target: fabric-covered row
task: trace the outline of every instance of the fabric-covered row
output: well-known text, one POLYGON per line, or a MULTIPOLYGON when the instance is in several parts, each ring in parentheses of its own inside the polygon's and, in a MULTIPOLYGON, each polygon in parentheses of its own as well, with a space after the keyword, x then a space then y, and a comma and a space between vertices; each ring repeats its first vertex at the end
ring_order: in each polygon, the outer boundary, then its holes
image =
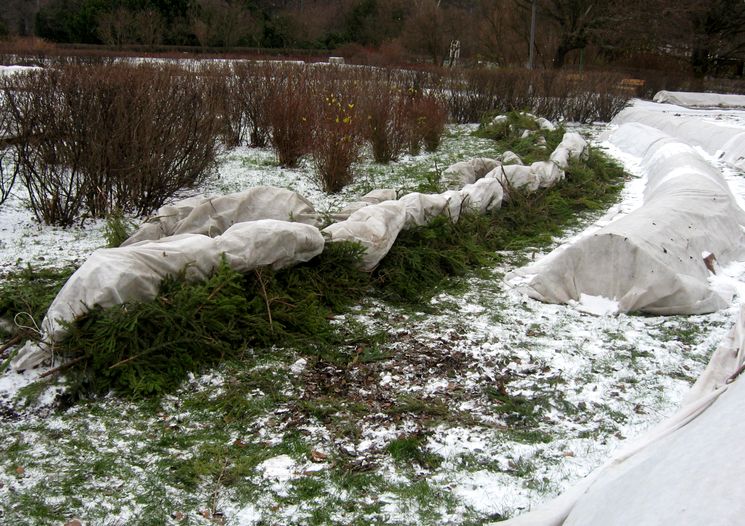
POLYGON ((329 236, 331 242, 346 241, 359 242, 365 248, 360 267, 367 272, 373 270, 391 248, 406 221, 406 207, 404 203, 392 200, 365 207, 351 214, 347 220, 335 223, 325 228, 322 232, 329 236))
POLYGON ((258 186, 241 192, 210 198, 193 198, 161 208, 152 221, 146 223, 121 246, 126 246, 145 240, 152 240, 167 236, 183 234, 200 234, 213 237, 221 234, 234 224, 265 219, 296 222, 313 225, 319 225, 319 217, 311 203, 297 193, 285 189, 263 186, 258 186))
POLYGON ((742 127, 726 126, 692 117, 677 116, 671 113, 651 111, 642 107, 630 107, 625 109, 614 118, 613 123, 621 124, 634 122, 644 124, 658 129, 671 136, 679 138, 695 146, 701 146, 708 154, 717 155, 726 162, 740 169, 745 171, 745 131, 742 127))
POLYGON ((745 213, 737 205, 720 173, 700 157, 693 148, 650 128, 637 124, 627 124, 619 128, 609 139, 620 147, 630 142, 647 141, 642 164, 649 177, 642 207, 567 246, 562 246, 541 260, 508 276, 508 280, 532 297, 549 303, 564 303, 580 300, 582 295, 600 296, 617 301, 620 312, 641 311, 656 314, 692 314, 716 311, 726 305, 726 299, 710 288, 708 280, 710 274, 704 259, 710 253, 722 264, 745 258, 745 213))
POLYGON ((309 225, 267 219, 233 225, 220 236, 213 238, 199 234, 183 234, 153 241, 145 241, 124 247, 98 250, 72 275, 53 301, 42 324, 42 331, 46 339, 53 342, 62 337, 66 331, 62 322, 70 322, 96 305, 105 308, 126 302, 151 300, 156 297, 162 278, 184 272, 189 281, 205 280, 219 264, 223 256, 231 268, 242 272, 269 265, 278 268, 309 260, 322 252, 325 240, 316 227, 309 225))
POLYGON ((653 101, 659 103, 667 103, 692 108, 711 108, 715 107, 724 108, 745 108, 745 95, 691 92, 676 92, 663 90, 655 94, 653 101))
POLYGON ((357 201, 351 202, 339 211, 331 214, 331 218, 338 222, 348 219, 350 215, 360 209, 373 204, 377 204, 384 201, 396 199, 396 191, 393 189, 376 189, 366 194, 357 201))
POLYGON ((442 178, 445 184, 449 187, 461 188, 464 184, 473 184, 479 179, 483 177, 497 166, 499 162, 495 160, 487 158, 474 158, 469 160, 456 163, 447 168, 442 174, 442 178))

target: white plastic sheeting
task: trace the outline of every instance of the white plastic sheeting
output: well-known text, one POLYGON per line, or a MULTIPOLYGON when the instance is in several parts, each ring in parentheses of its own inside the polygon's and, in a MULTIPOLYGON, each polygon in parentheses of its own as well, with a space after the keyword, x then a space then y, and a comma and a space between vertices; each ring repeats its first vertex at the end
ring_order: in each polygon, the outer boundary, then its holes
POLYGON ((210 276, 223 257, 231 268, 242 272, 269 265, 279 268, 308 260, 322 252, 325 241, 317 228, 309 225, 266 219, 237 224, 227 229, 222 235, 212 238, 199 234, 183 234, 153 241, 145 241, 125 247, 98 250, 72 275, 52 303, 42 324, 42 331, 47 339, 56 340, 66 332, 61 322, 70 322, 96 305, 104 308, 130 301, 143 301, 155 298, 163 278, 184 271, 190 281, 203 280, 210 276))
POLYGON ((500 524, 507 526, 584 526, 600 524, 604 526, 653 526, 674 525, 679 526, 740 525, 745 514, 745 487, 742 483, 742 473, 745 468, 745 420, 741 417, 745 409, 745 381, 739 376, 745 363, 745 311, 741 309, 735 324, 713 355, 704 372, 688 393, 680 409, 672 416, 638 438, 628 442, 615 457, 561 496, 531 512, 500 524))
POLYGON ((653 98, 654 102, 673 104, 690 108, 710 108, 714 107, 727 108, 745 108, 745 95, 724 94, 692 92, 675 92, 662 90, 658 92, 653 98))
POLYGON ((740 169, 745 171, 745 129, 738 127, 723 125, 693 117, 684 117, 667 112, 653 111, 640 107, 630 107, 625 109, 614 118, 613 123, 621 124, 632 122, 644 124, 660 130, 671 136, 679 138, 693 145, 701 147, 708 153, 719 157, 726 162, 740 169))
POLYGON ((407 215, 406 206, 403 202, 391 200, 362 208, 350 215, 347 220, 332 224, 322 231, 329 236, 331 242, 346 241, 359 242, 365 249, 361 263, 361 268, 366 271, 372 271, 389 251, 406 222, 407 215))
POLYGON ((737 205, 720 173, 701 158, 692 147, 643 125, 627 123, 610 136, 610 140, 623 150, 627 148, 642 155, 642 166, 649 176, 643 206, 592 234, 582 237, 570 245, 561 247, 533 265, 511 273, 507 279, 530 296, 548 303, 566 303, 580 300, 582 295, 603 297, 617 301, 620 312, 641 311, 656 314, 690 314, 712 312, 726 306, 729 298, 723 298, 708 285, 709 272, 703 254, 713 254, 721 264, 745 258, 745 213, 737 205), (626 146, 641 143, 646 146, 626 146))
POLYGON ((172 235, 187 234, 200 234, 212 237, 221 234, 234 224, 263 219, 273 219, 281 221, 290 221, 313 225, 319 225, 319 218, 311 203, 297 193, 285 189, 263 186, 258 186, 241 192, 210 198, 192 198, 170 205, 162 207, 151 221, 147 222, 121 245, 126 246, 145 240, 153 240, 172 235))

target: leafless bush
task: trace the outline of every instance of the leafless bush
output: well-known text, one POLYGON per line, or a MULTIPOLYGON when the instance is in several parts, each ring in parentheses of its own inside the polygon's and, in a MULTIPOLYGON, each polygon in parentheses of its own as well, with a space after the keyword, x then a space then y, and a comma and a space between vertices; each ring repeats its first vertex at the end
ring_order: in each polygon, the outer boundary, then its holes
POLYGON ((362 140, 357 116, 359 112, 354 91, 345 93, 331 92, 324 95, 322 101, 315 106, 317 112, 314 120, 313 135, 313 141, 311 147, 311 153, 316 170, 317 181, 324 191, 334 193, 339 191, 353 180, 352 164, 359 159, 362 140))
POLYGON ((13 89, 4 89, 17 139, 17 148, 21 181, 27 186, 32 209, 40 222, 68 226, 83 212, 95 217, 104 217, 113 210, 118 209, 143 215, 151 212, 180 190, 199 184, 212 172, 218 148, 219 120, 213 97, 209 97, 209 80, 174 68, 119 65, 69 65, 19 77, 13 89))
POLYGON ((414 98, 412 106, 412 114, 411 118, 424 145, 426 151, 432 152, 436 151, 440 144, 447 120, 448 115, 447 108, 443 100, 434 93, 424 93, 414 98))
POLYGON ((400 86, 387 81, 371 81, 366 85, 362 108, 361 125, 364 136, 371 146, 374 160, 380 163, 387 163, 398 158, 405 149, 407 145, 409 129, 408 121, 409 117, 407 95, 404 89, 400 86))
POLYGON ((307 71, 302 67, 286 67, 281 71, 282 76, 275 77, 272 86, 272 92, 268 102, 268 120, 271 130, 271 144, 282 166, 293 167, 297 165, 301 157, 309 152, 312 138, 311 133, 313 126, 313 116, 314 112, 311 79, 307 71))
POLYGON ((243 62, 235 65, 234 70, 236 89, 235 94, 238 98, 243 115, 243 120, 248 132, 248 143, 255 147, 263 147, 267 145, 270 136, 269 105, 273 91, 274 69, 270 64, 252 64, 243 62))
POLYGON ((235 74, 229 65, 210 65, 199 70, 199 74, 206 82, 206 96, 210 99, 213 106, 217 109, 219 122, 219 136, 223 144, 228 147, 236 147, 245 143, 249 127, 247 120, 247 116, 244 106, 244 96, 242 89, 241 79, 235 74))
POLYGON ((447 98, 451 118, 458 122, 478 122, 485 113, 526 110, 551 119, 564 119, 582 122, 609 120, 625 103, 631 96, 620 87, 621 76, 616 74, 598 73, 573 74, 548 70, 531 71, 520 69, 475 69, 462 72, 453 72, 444 77, 440 89, 447 98))
POLYGON ((16 179, 18 171, 18 166, 15 156, 15 151, 12 147, 13 142, 10 121, 10 116, 6 107, 6 99, 0 95, 0 206, 4 203, 9 196, 16 179))

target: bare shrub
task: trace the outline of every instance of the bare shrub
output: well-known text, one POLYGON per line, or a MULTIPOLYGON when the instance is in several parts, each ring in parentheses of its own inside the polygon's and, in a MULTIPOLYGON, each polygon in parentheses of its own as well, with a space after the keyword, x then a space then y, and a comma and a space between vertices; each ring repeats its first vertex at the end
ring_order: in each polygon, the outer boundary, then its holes
POLYGON ((269 141, 271 127, 269 117, 269 105, 273 91, 273 84, 274 80, 273 69, 270 65, 262 64, 238 63, 234 67, 236 90, 234 95, 238 98, 243 115, 243 121, 247 128, 249 145, 256 147, 265 147, 269 141))
POLYGON ((223 144, 228 147, 236 147, 245 143, 249 128, 247 116, 244 105, 244 95, 242 91, 243 87, 240 78, 234 74, 230 66, 221 65, 219 66, 208 66, 200 71, 201 76, 205 79, 207 89, 206 96, 211 99, 212 105, 217 108, 219 123, 219 136, 223 144))
POLYGON ((365 88, 365 94, 362 104, 361 126, 365 138, 371 146, 374 160, 380 163, 387 163, 398 158, 407 146, 408 136, 408 107, 406 94, 402 88, 390 82, 371 81, 365 88))
POLYGON ((301 157, 310 151, 311 133, 313 126, 313 101, 310 75, 302 67, 285 67, 275 72, 276 75, 272 84, 272 92, 267 105, 269 113, 268 118, 271 131, 270 142, 282 166, 296 167, 301 157))
POLYGON ((176 68, 111 64, 107 65, 68 65, 18 77, 16 89, 4 89, 18 141, 17 148, 21 180, 28 187, 31 206, 37 218, 46 223, 68 226, 83 212, 95 217, 104 217, 114 209, 144 215, 154 210, 179 191, 198 184, 211 174, 218 149, 217 139, 219 128, 218 110, 209 94, 208 80, 176 68))
MULTIPOLYGON (((15 156, 15 151, 12 147, 13 141, 11 127, 10 116, 6 106, 6 99, 0 95, 0 206, 6 201, 15 183, 18 171, 18 166, 15 156)), ((4 81, 0 78, 0 84, 4 81)))
POLYGON ((591 73, 577 74, 546 70, 531 71, 522 69, 489 69, 482 68, 445 74, 439 87, 446 98, 451 118, 458 122, 477 122, 488 112, 506 113, 512 111, 528 111, 552 119, 564 119, 581 122, 600 120, 607 121, 621 109, 630 96, 620 88, 620 75, 605 73, 591 73))
POLYGON ((314 121, 313 134, 313 141, 311 147, 311 153, 316 170, 317 181, 324 191, 334 193, 339 191, 353 180, 352 164, 359 159, 362 142, 362 138, 357 118, 358 108, 354 94, 348 93, 331 92, 325 95, 320 103, 316 105, 317 111, 314 121))
POLYGON ((426 151, 431 152, 436 151, 440 144, 442 136, 444 132, 448 114, 446 105, 435 93, 426 93, 414 99, 413 106, 413 119, 416 123, 418 129, 418 133, 422 140, 426 151))

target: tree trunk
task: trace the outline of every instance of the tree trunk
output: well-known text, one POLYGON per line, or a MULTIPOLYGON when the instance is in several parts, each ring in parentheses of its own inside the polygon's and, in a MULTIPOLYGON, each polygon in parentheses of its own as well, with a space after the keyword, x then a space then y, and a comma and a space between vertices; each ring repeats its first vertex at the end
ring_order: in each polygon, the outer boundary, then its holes
POLYGON ((707 48, 698 46, 693 49, 691 57, 691 65, 693 69, 694 76, 697 78, 703 78, 708 72, 711 66, 710 61, 709 51, 707 48))
POLYGON ((557 47, 553 61, 553 68, 557 69, 561 69, 564 65, 566 56, 571 50, 576 49, 570 45, 567 41, 562 40, 559 46, 557 47))

